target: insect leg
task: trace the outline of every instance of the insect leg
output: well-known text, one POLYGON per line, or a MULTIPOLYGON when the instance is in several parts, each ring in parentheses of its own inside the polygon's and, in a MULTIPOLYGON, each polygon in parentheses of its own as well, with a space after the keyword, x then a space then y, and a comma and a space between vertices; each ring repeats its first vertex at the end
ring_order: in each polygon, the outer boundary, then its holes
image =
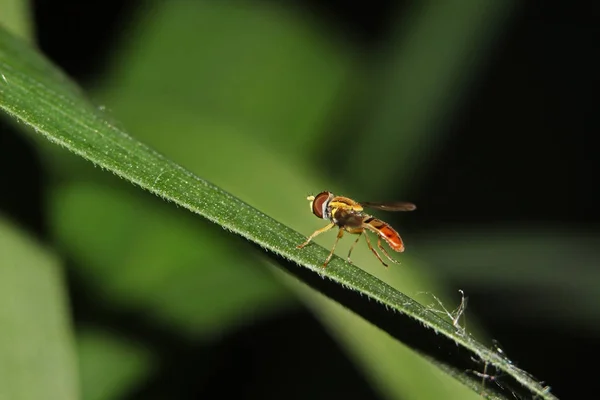
POLYGON ((307 245, 313 239, 320 234, 325 232, 329 230, 335 226, 335 224, 331 223, 326 226, 325 227, 315 231, 314 233, 309 236, 305 242, 297 246, 298 249, 301 249, 307 245))
POLYGON ((378 238, 377 246, 389 260, 393 262, 393 263, 400 264, 400 262, 392 258, 381 244, 381 238, 378 238))
POLYGON ((357 238, 350 248, 348 253, 347 260, 350 264, 353 264, 350 257, 353 250, 355 246, 358 242, 363 232, 362 230, 359 234, 358 232, 358 236, 357 238))
POLYGON ((369 239, 367 234, 365 234, 366 241, 369 248, 375 255, 379 260, 385 267, 389 267, 388 266, 382 259, 375 249, 372 246, 369 239))
POLYGON ((334 253, 335 248, 338 242, 343 235, 344 234, 344 230, 340 228, 336 239, 330 253, 326 259, 323 265, 323 268, 325 268, 329 262, 334 253))

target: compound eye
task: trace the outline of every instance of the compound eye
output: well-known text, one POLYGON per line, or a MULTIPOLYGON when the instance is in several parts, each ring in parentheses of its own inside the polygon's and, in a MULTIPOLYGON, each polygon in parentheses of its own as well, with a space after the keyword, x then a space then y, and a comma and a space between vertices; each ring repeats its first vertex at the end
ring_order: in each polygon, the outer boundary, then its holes
POLYGON ((316 216, 320 218, 324 218, 324 214, 326 205, 330 197, 330 193, 328 192, 322 192, 315 196, 312 206, 312 211, 316 216))

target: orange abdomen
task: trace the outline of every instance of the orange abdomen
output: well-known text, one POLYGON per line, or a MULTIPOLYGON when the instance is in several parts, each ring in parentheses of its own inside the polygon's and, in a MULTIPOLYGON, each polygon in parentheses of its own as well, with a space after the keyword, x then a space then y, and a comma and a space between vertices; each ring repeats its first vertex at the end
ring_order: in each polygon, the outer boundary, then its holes
POLYGON ((398 252, 404 252, 404 247, 403 242, 400 236, 394 229, 389 226, 386 226, 379 230, 381 236, 388 244, 392 249, 398 252))
POLYGON ((404 252, 404 245, 402 240, 399 234, 388 224, 378 219, 372 219, 365 222, 375 228, 379 236, 388 243, 388 244, 394 251, 399 252, 404 252))

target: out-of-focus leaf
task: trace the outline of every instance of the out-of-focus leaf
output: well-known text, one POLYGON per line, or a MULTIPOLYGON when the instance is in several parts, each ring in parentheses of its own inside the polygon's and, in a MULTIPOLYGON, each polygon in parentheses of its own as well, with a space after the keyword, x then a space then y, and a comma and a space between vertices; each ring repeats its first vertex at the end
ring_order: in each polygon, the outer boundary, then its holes
POLYGON ((480 399, 480 395, 476 392, 479 388, 471 380, 455 380, 449 379, 445 373, 431 365, 425 358, 421 358, 413 351, 363 319, 358 318, 346 308, 274 268, 276 274, 305 301, 322 323, 341 344, 347 348, 348 352, 385 397, 392 399, 434 399, 457 400, 480 399), (410 372, 398 365, 402 363, 410 366, 410 372))
POLYGON ((34 33, 33 29, 32 18, 29 0, 0 0, 0 25, 13 34, 20 37, 24 40, 32 41, 34 33))
POLYGON ((373 73, 372 88, 365 107, 369 112, 370 118, 362 130, 363 134, 352 143, 354 148, 376 148, 376 164, 371 168, 358 168, 352 171, 353 182, 366 194, 373 196, 382 196, 392 187, 403 187, 411 182, 416 171, 425 168, 443 141, 440 133, 455 109, 464 99, 470 85, 477 79, 494 43, 517 3, 513 1, 479 0, 454 0, 437 3, 415 3, 411 13, 398 13, 389 41, 379 50, 379 56, 372 59, 373 73))
POLYGON ((415 252, 418 257, 437 267, 440 273, 464 284, 484 286, 494 290, 509 290, 520 303, 519 309, 521 313, 529 313, 539 318, 563 319, 574 323, 590 325, 596 328, 600 327, 597 310, 600 305, 600 293, 597 289, 597 283, 600 279, 598 264, 600 257, 600 238, 592 233, 557 227, 507 226, 494 229, 486 228, 454 229, 450 232, 434 232, 417 239, 419 245, 415 252), (520 293, 527 295, 527 301, 522 303, 520 293))
MULTIPOLYGON (((341 42, 334 42, 309 15, 303 15, 275 2, 210 2, 171 1, 167 2, 151 2, 146 13, 141 13, 140 21, 133 33, 122 39, 127 42, 115 58, 113 72, 106 75, 110 83, 99 87, 96 93, 99 98, 110 97, 110 106, 118 115, 125 110, 141 119, 148 115, 148 103, 166 104, 185 113, 193 113, 206 120, 208 125, 227 125, 228 129, 241 131, 262 143, 267 143, 275 151, 281 151, 291 157, 304 153, 304 149, 313 147, 343 84, 348 78, 352 66, 349 55, 341 42)), ((177 115, 165 115, 173 122, 177 115)), ((199 130, 197 136, 206 137, 199 130)))
POLYGON ((0 400, 74 400, 79 398, 74 344, 60 263, 54 256, 25 234, 21 232, 0 215, 0 400))
POLYGON ((106 300, 120 307, 152 310, 152 315, 195 337, 212 337, 232 326, 236 326, 291 305, 291 299, 284 288, 263 271, 248 255, 248 249, 244 244, 230 238, 223 232, 207 229, 205 223, 191 219, 185 214, 158 202, 124 191, 92 184, 78 183, 66 186, 59 186, 53 191, 50 212, 53 230, 59 242, 80 264, 79 272, 101 292, 106 294, 106 300))
POLYGON ((82 389, 82 400, 114 400, 126 397, 127 393, 148 377, 155 367, 153 357, 150 352, 136 344, 97 329, 88 327, 78 333, 78 348, 80 375, 80 385, 82 389))

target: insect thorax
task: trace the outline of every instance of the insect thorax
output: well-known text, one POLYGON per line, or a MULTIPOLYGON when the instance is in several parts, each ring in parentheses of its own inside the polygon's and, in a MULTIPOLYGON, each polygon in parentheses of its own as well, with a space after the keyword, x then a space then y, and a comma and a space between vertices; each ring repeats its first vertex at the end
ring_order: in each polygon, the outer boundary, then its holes
POLYGON ((340 227, 349 227, 354 228, 361 227, 364 219, 367 216, 361 212, 359 212, 352 210, 336 208, 333 208, 330 213, 330 220, 335 224, 340 227))

